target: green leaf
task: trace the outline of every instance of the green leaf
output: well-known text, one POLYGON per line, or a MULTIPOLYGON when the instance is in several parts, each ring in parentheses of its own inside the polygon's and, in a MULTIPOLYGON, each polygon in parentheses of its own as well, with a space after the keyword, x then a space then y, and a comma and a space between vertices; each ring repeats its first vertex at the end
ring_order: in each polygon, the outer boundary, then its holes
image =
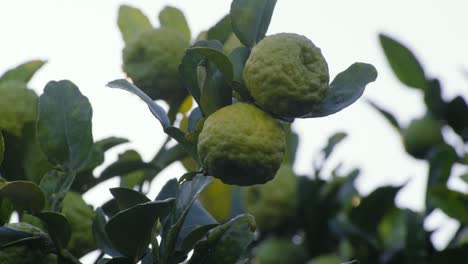
POLYGON ((287 146, 285 158, 283 162, 287 162, 289 164, 293 165, 295 161, 296 157, 297 150, 299 142, 299 137, 297 133, 292 130, 291 126, 287 128, 286 133, 286 138, 287 146))
POLYGON ((446 104, 442 97, 442 91, 440 83, 438 79, 435 79, 427 81, 427 85, 424 91, 424 100, 429 113, 438 119, 444 119, 446 112, 446 104))
POLYGON ((452 168, 454 164, 457 160, 457 155, 452 147, 445 145, 436 147, 430 154, 429 159, 429 171, 426 194, 426 215, 433 211, 433 207, 430 201, 430 195, 429 193, 433 187, 440 185, 446 185, 451 173, 452 168))
POLYGON ((167 6, 160 12, 159 16, 159 20, 162 27, 167 27, 179 32, 184 36, 186 40, 190 41, 191 39, 191 34, 189 26, 184 15, 182 11, 174 7, 167 6))
POLYGON ((97 245, 98 249, 102 250, 104 253, 113 257, 119 256, 121 255, 118 251, 114 249, 109 239, 105 230, 105 226, 107 222, 103 211, 100 207, 96 209, 95 214, 93 220, 92 228, 94 240, 95 240, 97 245))
POLYGON ((43 238, 40 235, 34 234, 27 232, 21 231, 10 227, 0 226, 0 250, 5 247, 12 246, 16 244, 23 243, 27 241, 35 240, 39 240, 43 238))
POLYGON ((437 251, 432 255, 430 261, 427 263, 432 264, 436 264, 457 263, 468 263, 468 246, 466 243, 465 245, 457 247, 452 248, 448 248, 441 251, 437 251))
POLYGON ((135 263, 131 259, 123 257, 114 257, 116 258, 108 259, 101 259, 96 263, 99 264, 133 264, 135 263))
POLYGON ((431 204, 440 209, 449 216, 458 220, 462 223, 468 224, 468 194, 463 193, 456 191, 447 189, 445 186, 435 186, 430 189, 429 194, 429 200, 431 204))
POLYGON ((65 171, 54 169, 46 174, 41 181, 40 186, 44 191, 46 196, 47 202, 46 207, 48 210, 57 212, 61 211, 62 205, 63 200, 69 191, 73 183, 75 176, 75 171, 65 171))
POLYGON ((0 132, 0 166, 3 161, 4 155, 4 150, 5 148, 3 136, 1 132, 1 129, 0 132))
MULTIPOLYGON (((133 188, 140 185, 144 183, 145 177, 145 173, 149 170, 136 170, 136 171, 129 172, 131 173, 121 175, 120 180, 120 186, 132 189, 133 188)), ((119 154, 118 160, 121 161, 133 161, 131 160, 143 162, 142 161, 142 159, 138 152, 134 150, 128 150, 123 153, 119 154)))
POLYGON ((399 80, 404 84, 411 87, 416 88, 425 89, 427 86, 426 78, 424 70, 418 60, 415 56, 409 49, 390 37, 380 33, 379 37, 380 43, 382 47, 386 57, 393 71, 399 80))
POLYGON ((241 42, 248 47, 253 47, 262 39, 263 39, 268 29, 277 0, 258 0, 254 1, 248 0, 234 0, 232 3, 230 12, 233 31, 241 42))
POLYGON ((191 264, 213 264, 222 262, 223 263, 235 263, 244 253, 249 245, 254 241, 255 237, 253 233, 255 230, 255 220, 253 216, 249 215, 240 215, 227 223, 212 229, 209 233, 206 239, 201 241, 196 244, 192 257, 188 263, 191 264))
POLYGON ((464 174, 459 177, 468 184, 468 172, 466 173, 464 173, 464 174))
POLYGON ((401 130, 401 126, 396 118, 393 114, 386 110, 385 110, 379 106, 375 103, 371 101, 367 101, 368 104, 373 108, 379 112, 399 133, 401 130))
POLYGON ((327 144, 322 150, 325 159, 329 159, 328 158, 332 153, 336 146, 343 140, 347 137, 347 134, 344 132, 337 132, 328 138, 328 140, 327 144))
POLYGON ((140 260, 146 252, 151 241, 152 231, 155 226, 157 219, 163 217, 169 213, 172 208, 174 203, 174 199, 166 199, 168 200, 151 202, 140 204, 118 213, 106 224, 105 229, 108 236, 114 247, 125 256, 132 259, 134 264, 135 263, 140 260))
POLYGON ((25 181, 14 181, 12 182, 4 183, 0 183, 0 197, 5 197, 9 199, 18 210, 29 210, 34 213, 40 212, 44 208, 45 202, 45 197, 43 191, 35 184, 31 182, 25 181))
POLYGON ((108 87, 122 89, 129 92, 134 94, 141 98, 148 106, 151 112, 160 122, 164 129, 170 125, 170 121, 164 109, 153 101, 153 100, 142 91, 138 87, 124 79, 119 79, 109 82, 107 85, 108 87))
POLYGON ((445 118, 447 122, 453 129, 457 134, 461 136, 465 143, 468 142, 468 118, 466 118, 468 115, 468 106, 465 100, 462 96, 457 96, 446 105, 446 109, 445 118))
POLYGON ((229 83, 233 80, 233 66, 231 62, 227 56, 221 51, 217 49, 209 47, 192 47, 185 52, 187 53, 192 53, 198 54, 202 57, 214 63, 223 75, 226 81, 229 83))
POLYGON ((229 14, 225 16, 218 22, 212 27, 208 30, 207 35, 207 40, 217 40, 221 42, 221 43, 225 43, 226 41, 230 36, 233 32, 232 31, 231 21, 230 14, 229 14))
POLYGON ((4 73, 0 78, 0 84, 7 81, 18 81, 27 84, 38 70, 46 63, 46 61, 38 60, 33 60, 22 64, 4 73))
POLYGON ((252 99, 251 95, 246 86, 243 77, 244 67, 247 60, 250 55, 250 50, 245 47, 239 47, 234 49, 229 56, 233 66, 233 81, 232 86, 234 91, 238 93, 245 101, 251 101, 252 99))
POLYGON ((341 259, 337 256, 333 255, 323 255, 316 257, 311 260, 308 261, 307 264, 340 264, 342 263, 341 259))
POLYGON ((155 169, 156 167, 150 163, 142 162, 144 161, 134 160, 118 160, 104 169, 99 177, 105 179, 109 179, 115 176, 124 176, 128 174, 142 170, 149 169, 155 169))
POLYGON ((52 81, 47 84, 42 95, 40 96, 38 122, 37 126, 38 132, 37 136, 42 149, 51 163, 57 165, 62 165, 68 168, 76 170, 80 168, 85 162, 92 148, 93 142, 91 123, 92 115, 92 109, 88 99, 80 93, 79 89, 72 82, 64 80, 58 82, 52 81))
POLYGON ((150 199, 148 198, 143 194, 134 190, 126 188, 118 187, 120 188, 111 188, 110 191, 116 200, 118 204, 121 211, 136 206, 136 205, 145 203, 150 202, 150 199))
MULTIPOLYGON (((178 192, 177 192, 175 208, 168 217, 164 223, 162 230, 161 252, 163 252, 162 259, 167 261, 171 258, 170 254, 174 251, 178 235, 186 218, 190 208, 197 198, 200 193, 211 183, 211 178, 203 175, 204 174, 199 174, 190 181, 187 181, 180 185, 178 192)), ((168 194, 172 194, 169 190, 173 190, 174 185, 173 182, 170 186, 168 184, 165 192, 168 194)))
POLYGON ((316 109, 310 113, 300 118, 309 118, 322 117, 337 113, 338 112, 352 104, 361 97, 365 89, 366 85, 376 80, 377 76, 377 72, 373 65, 362 63, 355 63, 343 72, 339 73, 331 83, 327 94, 323 100, 318 104, 316 109))
POLYGON ((36 216, 42 220, 49 234, 56 245, 61 249, 65 248, 70 240, 71 236, 71 228, 69 223, 67 219, 63 214, 55 212, 41 212, 36 216))
POLYGON ((430 239, 426 232, 424 228, 424 215, 419 213, 414 212, 409 210, 405 210, 404 213, 406 226, 405 253, 405 258, 407 263, 427 263, 429 253, 428 249, 430 245, 430 239))
POLYGON ((395 207, 394 201, 397 194, 401 187, 385 186, 387 187, 381 187, 377 189, 367 196, 363 198, 359 206, 358 206, 351 211, 349 215, 351 222, 365 231, 370 234, 375 233, 380 222, 389 211, 395 207))
POLYGON ((118 20, 118 26, 122 34, 123 39, 127 43, 131 41, 135 38, 141 33, 152 28, 152 26, 149 20, 139 9, 126 5, 122 5, 119 7, 118 20))

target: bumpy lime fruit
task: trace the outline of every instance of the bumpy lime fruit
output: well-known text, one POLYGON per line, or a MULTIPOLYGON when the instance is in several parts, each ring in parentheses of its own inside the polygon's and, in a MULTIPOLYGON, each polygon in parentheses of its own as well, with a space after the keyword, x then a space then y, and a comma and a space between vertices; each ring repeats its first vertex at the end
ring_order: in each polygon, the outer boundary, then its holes
POLYGON ((198 138, 198 152, 204 171, 228 184, 241 185, 241 186, 259 184, 265 183, 273 178, 280 166, 285 152, 285 135, 279 123, 266 113, 252 105, 244 103, 237 103, 220 109, 208 117, 204 123, 203 129, 198 138))
POLYGON ((441 126, 439 122, 431 117, 427 116, 425 118, 413 120, 405 130, 404 130, 402 135, 405 148, 407 152, 417 158, 424 158, 430 150, 433 147, 444 142, 443 137, 441 131, 441 126))
POLYGON ((136 38, 128 43, 123 52, 123 69, 138 87, 153 99, 161 99, 169 101, 182 99, 189 93, 180 85, 178 74, 178 67, 184 55, 185 49, 189 46, 189 42, 178 32, 165 28, 160 28, 156 29, 151 29, 143 32, 136 38))
POLYGON ((257 225, 260 229, 270 229, 278 226, 284 223, 289 219, 294 218, 297 208, 297 178, 289 165, 282 165, 273 180, 263 185, 250 186, 242 189, 242 199, 245 210, 253 215, 256 219, 257 225))
POLYGON ((95 243, 92 232, 92 221, 94 213, 92 207, 86 204, 85 202, 79 194, 74 192, 69 192, 66 196, 63 202, 63 207, 62 212, 67 218, 71 226, 72 234, 70 241, 67 248, 76 256, 80 257, 89 252, 95 249, 95 243))
POLYGON ((304 263, 307 258, 305 250, 300 246, 296 245, 289 240, 281 239, 270 239, 262 242, 255 250, 255 256, 252 262, 254 264, 282 264, 286 263, 295 264, 300 264, 304 263))
POLYGON ((327 92, 329 80, 328 66, 319 48, 314 45, 310 40, 303 36, 291 33, 281 33, 264 38, 254 47, 246 63, 244 71, 244 78, 248 89, 255 100, 260 106, 266 110, 281 116, 292 117, 298 117, 307 114, 317 107, 317 103, 321 101, 327 92))
POLYGON ((26 123, 35 121, 37 117, 37 108, 38 98, 34 91, 28 89, 24 83, 12 81, 11 81, 0 84, 0 128, 17 136, 21 136, 23 127, 26 123))

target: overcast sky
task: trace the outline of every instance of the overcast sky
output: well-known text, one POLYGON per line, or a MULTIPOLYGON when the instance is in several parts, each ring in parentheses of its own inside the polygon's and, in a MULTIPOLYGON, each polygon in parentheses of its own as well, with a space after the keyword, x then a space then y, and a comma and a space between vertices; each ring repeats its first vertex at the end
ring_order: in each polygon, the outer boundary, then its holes
MULTIPOLYGON (((104 85, 108 82, 125 76, 121 69, 121 53, 123 41, 116 25, 118 6, 124 3, 141 8, 157 27, 157 13, 166 5, 176 6, 183 10, 189 22, 193 38, 201 31, 207 29, 229 11, 230 0, 158 0, 119 1, 23 0, 0 0, 0 73, 25 61, 38 58, 48 60, 47 64, 32 81, 31 85, 39 94, 49 80, 69 79, 79 86, 83 94, 89 98, 94 109, 93 124, 94 139, 99 139, 110 136, 128 137, 132 142, 118 148, 108 155, 109 161, 115 160, 118 153, 130 148, 138 150, 146 160, 150 159, 161 144, 164 137, 160 125, 151 115, 143 102, 126 92, 108 89, 104 85)), ((401 41, 413 49, 431 77, 440 77, 444 86, 444 97, 449 98, 461 93, 468 99, 468 30, 467 1, 460 0, 446 1, 401 0, 389 1, 361 0, 348 1, 328 0, 278 0, 268 34, 283 32, 293 32, 305 35, 321 48, 328 62, 332 78, 356 61, 372 63, 378 70, 379 76, 376 82, 368 86, 363 98, 370 99, 393 112, 405 124, 424 113, 421 94, 400 85, 388 67, 378 43, 377 33, 383 32, 401 41)), ((302 144, 296 169, 298 173, 310 173, 313 156, 324 145, 328 136, 337 131, 346 131, 350 136, 336 152, 333 163, 344 162, 345 168, 362 167, 363 174, 358 181, 359 189, 366 193, 383 184, 401 184, 410 180, 397 199, 399 205, 417 210, 423 208, 423 193, 427 171, 426 164, 415 160, 404 154, 399 135, 362 100, 338 114, 326 118, 295 121, 294 127, 300 134, 302 144)), ((181 165, 175 164, 154 185, 155 193, 165 179, 179 176, 182 172, 181 165)), ((96 205, 109 198, 110 194, 101 189, 86 196, 87 200, 96 205)), ((431 228, 448 222, 439 214, 427 225, 431 228)), ((452 179, 449 186, 467 192, 467 186, 457 179, 452 179)), ((445 230, 453 230, 453 226, 446 225, 445 230)))

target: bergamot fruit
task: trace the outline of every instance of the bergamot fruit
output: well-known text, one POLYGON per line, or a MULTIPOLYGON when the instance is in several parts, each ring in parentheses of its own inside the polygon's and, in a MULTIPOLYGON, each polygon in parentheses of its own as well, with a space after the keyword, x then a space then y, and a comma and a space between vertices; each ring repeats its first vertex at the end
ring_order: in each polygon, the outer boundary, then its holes
POLYGON ((279 123, 268 114, 253 105, 244 103, 237 103, 220 109, 207 118, 198 139, 198 154, 204 170, 208 174, 219 179, 225 183, 244 186, 264 183, 272 179, 281 165, 285 151, 285 137, 284 132, 279 123))
POLYGON ((154 100, 161 99, 168 101, 178 100, 182 100, 188 93, 179 82, 178 67, 184 55, 185 49, 189 47, 189 42, 179 32, 166 28, 159 28, 145 31, 127 44, 123 51, 123 69, 138 87, 154 100))
POLYGON ((66 217, 70 224, 72 235, 67 248, 76 256, 80 257, 95 249, 95 243, 92 232, 92 222, 94 214, 92 207, 87 204, 82 198, 80 194, 73 192, 68 192, 63 201, 63 207, 62 212, 66 217))
POLYGON ((304 249, 300 246, 293 243, 289 240, 283 239, 269 239, 262 242, 255 250, 255 256, 252 262, 254 264, 282 264, 286 263, 295 264, 301 264, 305 262, 307 258, 307 255, 304 249))
POLYGON ((406 129, 402 133, 404 145, 407 152, 417 158, 424 158, 433 147, 444 142, 443 137, 441 131, 441 127, 440 122, 429 116, 419 119, 413 120, 406 129))
POLYGON ((328 66, 319 48, 314 45, 310 40, 301 35, 290 33, 282 33, 269 36, 262 40, 253 48, 244 68, 244 78, 248 89, 255 100, 263 109, 281 116, 290 117, 300 117, 314 110, 327 93, 329 78, 328 66))
POLYGON ((22 132, 23 127, 26 123, 35 121, 37 117, 37 110, 38 98, 35 92, 27 88, 24 83, 13 81, 9 81, 0 84, 0 128, 16 136, 20 137, 22 132))
POLYGON ((298 204, 297 193, 297 179, 290 165, 282 165, 273 180, 265 184, 261 185, 250 186, 242 189, 242 195, 243 205, 246 211, 255 217, 259 229, 271 229, 283 224, 295 216, 298 204))

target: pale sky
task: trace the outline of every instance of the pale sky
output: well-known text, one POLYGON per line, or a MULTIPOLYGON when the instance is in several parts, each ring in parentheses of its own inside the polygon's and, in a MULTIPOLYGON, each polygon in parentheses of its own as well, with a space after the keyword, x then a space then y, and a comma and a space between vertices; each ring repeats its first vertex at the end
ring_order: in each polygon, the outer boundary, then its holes
MULTIPOLYGON (((0 73, 25 61, 38 58, 49 61, 30 83, 39 94, 49 80, 69 79, 79 86, 83 94, 89 98, 94 109, 93 124, 94 139, 99 139, 110 136, 118 136, 130 139, 131 143, 117 148, 107 155, 108 162, 115 160, 118 153, 130 148, 138 150, 145 160, 149 160, 162 143, 164 136, 160 125, 152 116, 143 102, 126 92, 106 88, 105 83, 125 76, 121 69, 121 53, 123 42, 116 24, 118 6, 125 3, 140 8, 157 27, 157 14, 166 5, 176 6, 183 10, 189 22, 193 38, 201 31, 207 29, 229 12, 230 0, 158 0, 112 1, 30 0, 0 1, 0 73)), ((468 99, 468 17, 466 13, 468 2, 463 0, 443 1, 404 0, 386 1, 364 0, 347 1, 329 0, 314 1, 308 0, 278 0, 268 34, 291 32, 302 34, 311 39, 322 51, 328 62, 332 79, 338 73, 356 61, 372 63, 378 70, 379 76, 376 82, 368 86, 363 98, 371 99, 392 112, 405 124, 423 114, 422 96, 418 92, 404 87, 397 81, 385 60, 377 38, 378 32, 384 32, 411 47, 423 64, 429 76, 440 78, 444 87, 444 98, 451 98, 460 93, 468 99)), ((350 135, 335 154, 332 163, 343 162, 346 168, 361 167, 363 172, 358 181, 358 188, 366 194, 382 184, 401 184, 410 181, 397 198, 399 206, 422 210, 427 169, 426 164, 405 155, 398 135, 382 117, 361 101, 333 116, 319 119, 297 120, 293 126, 300 134, 302 144, 298 154, 299 158, 295 168, 298 173, 310 173, 314 155, 325 143, 328 136, 337 131, 345 131, 350 135)), ((456 226, 439 212, 427 224, 428 229, 441 226, 442 230, 435 238, 438 244, 443 246, 445 235, 452 232, 456 226)), ((91 204, 99 205, 111 196, 106 189, 118 183, 112 181, 107 185, 89 194, 85 197, 91 204)), ((161 183, 167 179, 181 175, 182 171, 180 164, 172 165, 153 186, 153 195, 159 190, 161 183)), ((468 187, 458 179, 451 179, 449 186, 467 192, 468 187)), ((458 167, 454 174, 462 174, 458 167)))

